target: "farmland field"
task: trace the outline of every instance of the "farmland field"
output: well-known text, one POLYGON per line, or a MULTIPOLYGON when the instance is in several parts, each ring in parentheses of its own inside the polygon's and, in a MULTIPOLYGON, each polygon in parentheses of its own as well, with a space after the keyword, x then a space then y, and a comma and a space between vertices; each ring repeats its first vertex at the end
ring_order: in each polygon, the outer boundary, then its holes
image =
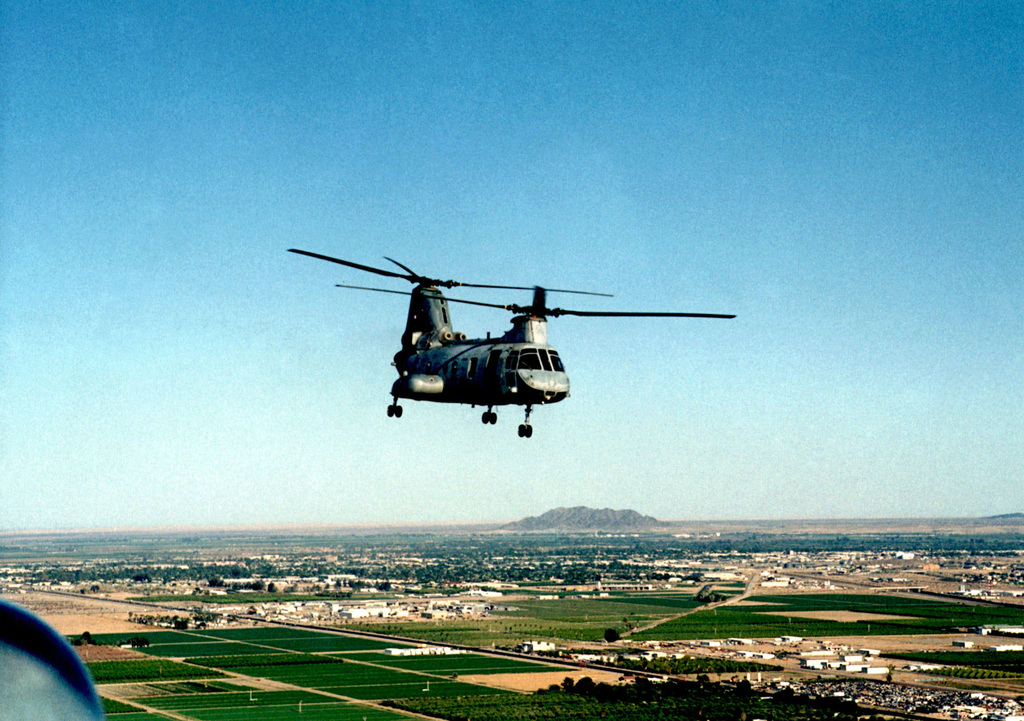
POLYGON ((902 653, 891 653, 885 655, 894 658, 928 664, 936 664, 997 671, 1018 675, 1024 674, 1024 652, 1014 651, 993 652, 989 651, 942 651, 938 652, 902 653))
POLYGON ((631 635, 632 640, 652 640, 742 637, 763 638, 791 635, 807 637, 935 634, 950 633, 959 628, 989 624, 1020 624, 1024 619, 1024 610, 966 604, 916 598, 879 595, 796 594, 788 595, 751 597, 743 606, 727 606, 701 610, 631 635), (851 621, 835 621, 805 616, 801 614, 839 610, 880 615, 876 618, 851 621))
POLYGON ((86 664, 96 684, 175 680, 201 678, 215 678, 225 676, 220 671, 164 660, 131 660, 129 661, 103 661, 86 664))
POLYGON ((621 592, 606 596, 566 597, 554 599, 520 598, 510 602, 511 608, 483 618, 466 618, 449 621, 351 624, 346 627, 356 630, 388 633, 435 643, 451 643, 474 646, 500 645, 510 647, 521 641, 533 638, 563 639, 569 641, 600 641, 606 628, 614 628, 620 632, 701 606, 690 593, 621 592))
MULTIPOLYGON (((371 639, 277 628, 182 633, 157 631, 146 635, 153 645, 137 649, 153 656, 179 656, 191 651, 199 654, 182 663, 162 659, 97 662, 89 665, 110 714, 119 721, 151 721, 170 718, 166 714, 203 721, 282 721, 286 719, 315 719, 384 721, 408 717, 403 713, 359 702, 396 698, 420 699, 441 697, 504 696, 512 692, 449 678, 456 673, 478 674, 549 670, 545 665, 474 654, 420 657, 395 657, 378 652, 380 648, 397 645, 371 639), (134 684, 131 698, 118 697, 118 684, 134 684), (223 676, 221 670, 240 675, 231 681, 192 681, 223 676), (272 691, 258 686, 268 681, 283 685, 272 691)), ((109 635, 102 640, 119 643, 132 635, 109 635)))
POLYGON ((401 669, 441 675, 449 675, 453 673, 466 674, 478 674, 547 672, 552 670, 552 666, 509 658, 502 658, 472 654, 402 657, 375 654, 371 657, 361 655, 360 659, 372 663, 401 669))
POLYGON ((315 638, 294 638, 272 639, 261 642, 262 645, 289 651, 296 651, 316 653, 321 652, 341 652, 375 650, 405 645, 395 642, 324 633, 315 638))

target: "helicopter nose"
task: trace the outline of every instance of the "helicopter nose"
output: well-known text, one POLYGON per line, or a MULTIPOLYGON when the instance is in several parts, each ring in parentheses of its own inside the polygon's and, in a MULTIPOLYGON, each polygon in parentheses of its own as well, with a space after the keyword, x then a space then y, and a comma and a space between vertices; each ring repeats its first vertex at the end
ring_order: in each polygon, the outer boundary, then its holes
POLYGON ((550 403, 560 401, 569 394, 569 380, 566 373, 553 371, 520 371, 521 386, 540 402, 550 403))

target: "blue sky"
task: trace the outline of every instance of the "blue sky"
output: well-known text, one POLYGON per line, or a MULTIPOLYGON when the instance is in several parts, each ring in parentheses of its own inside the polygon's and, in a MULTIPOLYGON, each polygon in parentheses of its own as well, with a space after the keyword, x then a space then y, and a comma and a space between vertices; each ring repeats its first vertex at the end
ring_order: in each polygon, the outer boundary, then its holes
MULTIPOLYGON (((677 519, 981 515, 1021 511, 1024 407, 1024 6, 1019 3, 260 3, 4 3, 0 20, 2 125, 0 250, 0 529, 272 523, 447 522, 512 519, 564 505, 626 508, 677 519), (406 308, 401 298, 336 289, 334 283, 401 285, 284 252, 292 246, 380 266, 388 255, 424 274, 473 282, 609 291, 615 298, 551 297, 559 305, 598 310, 673 310, 738 314, 734 321, 560 318, 548 330, 572 377, 572 398, 535 411, 533 439, 517 438, 520 409, 500 409, 498 426, 480 424, 480 409, 408 402, 401 421, 384 414, 406 308)), ((457 305, 454 325, 472 337, 508 327, 503 312, 457 305)), ((529 294, 478 290, 470 299, 525 303, 529 294)))

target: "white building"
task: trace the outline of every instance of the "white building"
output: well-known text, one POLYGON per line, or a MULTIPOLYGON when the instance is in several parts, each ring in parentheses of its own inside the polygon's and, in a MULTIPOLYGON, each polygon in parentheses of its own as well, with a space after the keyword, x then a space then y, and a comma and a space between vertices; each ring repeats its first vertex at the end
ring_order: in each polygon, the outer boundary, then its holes
POLYGON ((531 653, 540 652, 553 651, 557 648, 553 642, 543 641, 527 641, 522 644, 523 651, 526 653, 531 653))
POLYGON ((384 649, 384 653, 388 655, 405 656, 444 655, 451 655, 468 653, 465 650, 448 647, 438 646, 420 646, 416 647, 405 647, 401 648, 393 647, 384 649))

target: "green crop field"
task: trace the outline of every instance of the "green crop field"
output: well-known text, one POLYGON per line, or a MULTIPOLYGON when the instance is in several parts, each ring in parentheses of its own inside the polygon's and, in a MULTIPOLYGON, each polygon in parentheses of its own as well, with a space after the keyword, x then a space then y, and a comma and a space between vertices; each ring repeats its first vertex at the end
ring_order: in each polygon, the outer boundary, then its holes
POLYGON ((372 658, 365 655, 358 657, 364 661, 403 670, 410 670, 439 675, 449 675, 453 673, 466 674, 527 673, 553 670, 552 666, 509 658, 474 654, 438 655, 405 657, 380 654, 374 654, 372 658))
POLYGON ((250 641, 265 642, 272 639, 318 638, 324 636, 323 632, 279 626, 260 626, 248 628, 218 629, 204 629, 195 631, 193 634, 212 638, 237 641, 250 641))
POLYGON ((749 599, 753 605, 704 609, 630 636, 632 640, 676 640, 736 637, 764 638, 791 635, 810 637, 932 634, 953 632, 958 628, 988 624, 1018 624, 1024 621, 1024 610, 964 604, 908 597, 844 594, 810 594, 812 595, 760 596, 749 599), (906 616, 901 619, 881 618, 842 622, 804 617, 799 614, 814 611, 841 611, 906 616))
POLYGON ((137 713, 142 711, 139 707, 113 699, 101 697, 101 701, 105 715, 128 713, 137 713))
POLYGON ((147 698, 144 702, 146 706, 162 711, 166 711, 205 721, 276 721, 286 719, 298 719, 306 721, 310 719, 373 719, 380 720, 402 718, 395 713, 342 701, 309 691, 269 691, 255 690, 250 693, 207 695, 183 695, 147 698))
POLYGON ((258 653, 246 655, 217 656, 186 659, 188 663, 217 668, 229 668, 233 670, 250 669, 262 667, 304 664, 318 664, 341 663, 343 659, 333 656, 282 652, 266 654, 258 653))
POLYGON ((646 608, 648 612, 656 608, 663 614, 667 608, 680 611, 698 607, 703 605, 695 599, 693 594, 689 593, 685 594, 671 593, 658 594, 650 593, 631 593, 625 596, 613 596, 595 599, 600 603, 613 604, 627 604, 646 608))
POLYGON ((243 655, 253 653, 273 653, 273 649, 268 649, 240 643, 227 643, 223 642, 211 643, 182 643, 152 644, 148 647, 137 649, 149 655, 161 657, 171 657, 182 658, 202 656, 243 655))
POLYGON ((510 695, 514 693, 484 686, 453 681, 429 679, 421 677, 419 681, 405 681, 401 683, 357 685, 334 687, 325 687, 319 690, 364 700, 380 700, 400 698, 466 697, 480 695, 510 695))
POLYGON ((335 634, 328 634, 324 633, 315 638, 303 638, 273 639, 260 642, 265 646, 292 651, 313 652, 335 652, 379 650, 391 647, 402 646, 403 644, 387 641, 335 634))
POLYGON ((174 680, 223 677, 225 675, 218 671, 166 660, 117 660, 87 663, 88 670, 97 684, 174 680))
MULTIPOLYGON (((433 622, 418 622, 386 625, 360 624, 353 629, 392 633, 430 643, 445 643, 484 647, 493 645, 510 647, 520 642, 537 638, 588 641, 600 641, 607 627, 614 627, 621 632, 627 628, 621 616, 604 614, 597 618, 570 622, 522 616, 508 616, 433 622)), ((635 617, 630 621, 635 625, 639 625, 641 618, 635 617)))
POLYGON ((278 706, 297 705, 301 701, 305 704, 327 701, 327 697, 308 691, 274 691, 254 690, 249 692, 210 694, 186 694, 145 698, 145 705, 160 710, 180 711, 185 712, 199 708, 234 708, 239 707, 255 709, 267 706, 278 706))
POLYGON ((319 719, 326 721, 389 721, 408 716, 357 702, 400 698, 419 699, 516 695, 507 691, 450 678, 456 674, 530 672, 550 668, 540 664, 478 654, 402 657, 387 655, 375 650, 396 644, 342 635, 275 628, 155 635, 156 643, 138 650, 156 656, 176 655, 190 650, 200 653, 183 664, 158 657, 150 660, 97 662, 89 666, 99 684, 146 683, 149 690, 125 703, 108 699, 108 713, 119 721, 166 721, 170 717, 209 721, 307 721, 319 719), (294 690, 270 691, 244 685, 246 678, 271 680, 290 685, 294 690), (311 653, 300 650, 269 650, 265 644, 331 651, 311 653), (228 681, 207 679, 222 675, 221 669, 243 677, 228 681), (226 655, 200 655, 229 649, 226 655))
POLYGON ((936 652, 897 653, 886 653, 887 657, 929 664, 939 664, 979 669, 987 669, 1017 675, 1024 674, 1024 652, 1018 651, 1004 651, 1000 652, 986 651, 938 651, 936 652))
POLYGON ((134 638, 145 638, 151 644, 186 643, 204 640, 195 633, 169 630, 153 630, 141 629, 137 632, 125 633, 91 634, 96 643, 104 645, 119 645, 125 643, 134 638))

